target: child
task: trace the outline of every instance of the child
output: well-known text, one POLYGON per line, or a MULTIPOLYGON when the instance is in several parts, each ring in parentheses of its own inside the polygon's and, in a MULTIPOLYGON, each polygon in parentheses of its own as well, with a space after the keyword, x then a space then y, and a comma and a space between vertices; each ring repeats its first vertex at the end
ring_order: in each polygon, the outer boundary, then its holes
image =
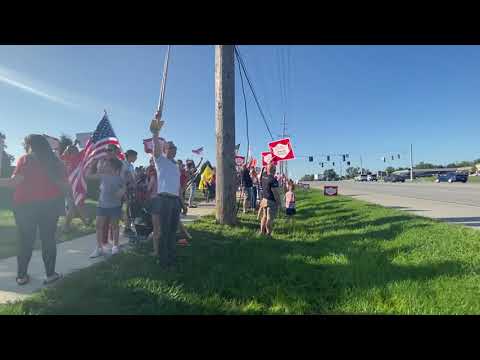
POLYGON ((296 212, 295 202, 294 185, 293 181, 289 179, 288 184, 288 190, 285 194, 285 203, 286 215, 289 222, 291 221, 292 225, 294 225, 294 216, 296 212))
POLYGON ((91 170, 96 163, 96 160, 88 170, 86 176, 89 179, 100 179, 100 193, 97 211, 96 223, 97 243, 97 247, 89 258, 95 258, 106 254, 106 250, 103 245, 106 243, 105 238, 110 227, 113 239, 112 255, 119 253, 119 220, 122 214, 121 207, 121 201, 126 192, 126 185, 125 180, 120 176, 123 163, 119 160, 114 158, 108 160, 102 168, 98 170, 97 174, 91 174, 91 170))

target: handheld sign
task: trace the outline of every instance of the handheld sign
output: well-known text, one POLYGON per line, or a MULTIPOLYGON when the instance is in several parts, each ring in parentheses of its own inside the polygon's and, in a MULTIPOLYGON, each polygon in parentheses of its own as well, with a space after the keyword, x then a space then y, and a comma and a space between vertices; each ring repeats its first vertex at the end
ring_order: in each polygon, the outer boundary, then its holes
POLYGON ((241 166, 244 165, 245 161, 245 157, 236 155, 235 158, 235 162, 237 166, 241 166))
POLYGON ((88 141, 93 134, 92 132, 87 132, 83 133, 77 133, 76 135, 76 139, 78 142, 81 148, 85 148, 88 141))
POLYGON ((324 186, 324 195, 327 196, 337 196, 338 194, 338 186, 326 186, 328 185, 324 186))
POLYGON ((273 156, 273 160, 276 161, 283 161, 296 159, 291 144, 289 137, 284 139, 282 139, 275 141, 269 143, 269 147, 271 152, 273 156))
POLYGON ((271 152, 270 151, 268 152, 263 152, 261 153, 262 161, 262 166, 265 166, 269 164, 272 160, 273 156, 271 152))

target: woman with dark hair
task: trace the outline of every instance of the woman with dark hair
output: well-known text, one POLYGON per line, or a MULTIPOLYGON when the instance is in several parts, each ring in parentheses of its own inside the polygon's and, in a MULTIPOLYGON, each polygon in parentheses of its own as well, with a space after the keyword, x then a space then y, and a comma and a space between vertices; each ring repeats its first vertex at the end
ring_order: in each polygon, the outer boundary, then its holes
POLYGON ((16 281, 18 285, 24 285, 29 282, 28 267, 31 257, 38 228, 42 245, 42 256, 46 272, 46 279, 43 284, 48 284, 60 279, 61 275, 55 272, 56 258, 56 240, 55 235, 59 216, 64 213, 64 198, 68 185, 63 164, 54 154, 46 139, 41 135, 32 134, 26 137, 24 143, 26 154, 19 158, 12 177, 7 179, 0 179, 0 186, 14 187, 14 212, 17 229, 18 243, 18 252, 17 257, 18 265, 16 281))

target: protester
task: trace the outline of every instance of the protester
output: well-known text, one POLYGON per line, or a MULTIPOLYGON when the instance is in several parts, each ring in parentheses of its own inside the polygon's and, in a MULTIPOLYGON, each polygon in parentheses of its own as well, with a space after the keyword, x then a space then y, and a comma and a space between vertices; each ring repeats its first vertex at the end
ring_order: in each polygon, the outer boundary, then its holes
POLYGON ((29 282, 28 267, 32 254, 34 244, 38 229, 42 245, 42 256, 46 273, 45 285, 61 279, 61 275, 55 272, 57 250, 55 235, 59 216, 64 213, 64 197, 69 187, 65 174, 65 169, 61 161, 56 157, 47 141, 42 135, 33 134, 26 137, 24 143, 26 154, 19 158, 11 179, 0 179, 0 186, 14 187, 14 213, 17 230, 18 241, 17 268, 17 276, 16 280, 18 285, 24 285, 29 282))
POLYGON ((266 168, 267 175, 262 177, 262 182, 263 196, 262 200, 260 204, 261 214, 262 215, 261 220, 260 233, 265 235, 271 236, 273 228, 273 224, 275 217, 282 207, 278 189, 279 189, 279 185, 277 180, 274 176, 276 167, 273 163, 269 163, 266 168))
POLYGON ((288 186, 287 184, 288 190, 285 194, 285 211, 288 221, 291 222, 292 226, 294 226, 294 216, 296 213, 295 199, 295 195, 294 190, 295 186, 292 180, 288 180, 288 186))
MULTIPOLYGON (((180 183, 181 189, 180 196, 182 200, 182 203, 184 203, 187 184, 188 182, 188 174, 182 161, 183 160, 178 160, 177 163, 179 168, 180 174, 180 183)), ((183 214, 186 215, 188 210, 188 206, 184 206, 182 209, 183 214)))
POLYGON ((255 168, 252 168, 250 172, 250 176, 252 180, 252 186, 253 184, 252 190, 252 194, 251 207, 253 211, 255 211, 257 207, 257 200, 259 196, 258 194, 259 190, 259 185, 258 187, 259 182, 257 174, 255 168))
POLYGON ((189 196, 188 205, 190 208, 194 208, 197 206, 193 204, 195 192, 196 188, 199 186, 201 174, 197 171, 198 166, 195 166, 194 162, 191 160, 187 160, 186 165, 187 163, 187 170, 189 178, 190 186, 190 192, 189 196))
MULTIPOLYGON (((76 206, 73 196, 72 188, 69 186, 69 190, 66 196, 65 200, 66 206, 66 212, 65 223, 63 231, 68 233, 71 229, 71 222, 75 216, 81 217, 80 218, 85 225, 90 225, 91 220, 87 218, 86 212, 83 204, 76 206)), ((83 152, 80 152, 76 145, 78 145, 76 141, 75 144, 71 144, 66 147, 61 154, 60 157, 64 164, 67 172, 67 174, 72 174, 75 170, 83 158, 83 152)), ((65 137, 64 141, 60 144, 66 143, 64 142, 69 139, 65 137)), ((63 146, 60 148, 63 149, 63 146)))
POLYGON ((152 206, 152 214, 154 230, 154 236, 153 240, 154 248, 154 255, 159 257, 160 265, 171 269, 176 265, 176 240, 175 236, 180 218, 180 211, 183 205, 180 196, 181 192, 180 181, 180 171, 174 159, 177 149, 173 142, 161 142, 159 139, 159 133, 164 123, 160 118, 160 113, 157 112, 154 120, 152 120, 150 128, 153 136, 155 162, 157 174, 157 197, 154 198, 152 206))
POLYGON ((253 182, 250 175, 247 165, 242 166, 241 177, 241 182, 243 194, 244 194, 243 199, 243 213, 245 214, 247 211, 247 207, 252 207, 253 191, 253 182))
POLYGON ((125 152, 125 160, 123 164, 122 170, 122 174, 121 174, 125 181, 127 190, 124 198, 126 206, 126 210, 124 214, 124 236, 130 237, 134 235, 134 233, 131 228, 134 220, 133 212, 134 214, 133 208, 135 200, 136 182, 134 164, 137 159, 138 155, 136 151, 130 149, 125 152))
POLYGON ((96 161, 92 165, 87 171, 86 178, 100 180, 100 193, 97 210, 96 224, 97 242, 97 246, 89 258, 95 258, 106 254, 108 250, 103 246, 106 242, 105 237, 108 233, 109 227, 112 235, 113 245, 111 251, 112 255, 119 253, 119 221, 122 215, 121 206, 121 200, 126 191, 126 183, 124 179, 121 175, 122 163, 119 159, 114 158, 109 160, 108 166, 103 166, 102 170, 94 174, 93 171, 96 161))

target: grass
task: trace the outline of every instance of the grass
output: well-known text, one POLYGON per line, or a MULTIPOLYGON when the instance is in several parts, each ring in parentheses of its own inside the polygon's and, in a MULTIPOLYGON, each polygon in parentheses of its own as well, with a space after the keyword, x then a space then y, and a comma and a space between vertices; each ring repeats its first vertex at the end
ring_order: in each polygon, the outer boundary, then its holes
MULTIPOLYGON (((10 209, 0 209, 0 259, 15 256, 17 252, 16 228, 13 213, 10 209)), ((61 217, 59 221, 59 230, 57 238, 58 243, 74 239, 84 235, 90 234, 95 232, 95 225, 94 221, 90 226, 85 226, 80 219, 74 219, 72 222, 72 231, 67 234, 61 233, 60 229, 62 229, 65 222, 65 217, 61 217)), ((89 217, 94 218, 96 211, 96 202, 91 200, 86 200, 85 207, 86 205, 86 211, 89 217)), ((35 249, 41 249, 41 242, 37 239, 35 245, 35 249)))
POLYGON ((238 226, 233 227, 217 225, 212 217, 203 218, 189 227, 194 238, 190 247, 178 248, 179 264, 177 272, 163 272, 148 254, 151 244, 133 252, 121 254, 107 261, 72 274, 56 287, 45 289, 26 301, 0 306, 0 314, 480 314, 478 295, 480 291, 480 232, 464 227, 442 223, 344 197, 327 198, 315 190, 296 194, 298 210, 295 230, 290 229, 282 218, 277 221, 273 240, 256 236, 258 225, 255 217, 250 214, 240 217, 238 226))

